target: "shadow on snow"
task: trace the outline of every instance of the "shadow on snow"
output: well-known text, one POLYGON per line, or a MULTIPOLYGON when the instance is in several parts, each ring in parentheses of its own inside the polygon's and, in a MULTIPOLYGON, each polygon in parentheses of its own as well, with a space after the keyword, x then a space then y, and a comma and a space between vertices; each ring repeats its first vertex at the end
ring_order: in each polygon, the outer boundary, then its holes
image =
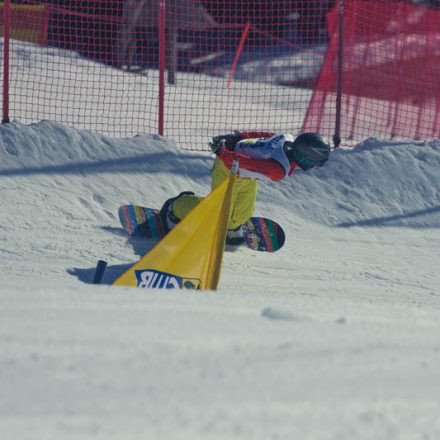
MULTIPOLYGON (((125 158, 118 158, 103 160, 95 162, 79 162, 70 164, 56 165, 51 165, 35 167, 13 168, 0 170, 0 177, 21 176, 43 174, 49 175, 60 174, 83 175, 89 173, 106 173, 110 172, 131 173, 135 172, 150 173, 162 172, 176 174, 187 174, 187 169, 191 169, 193 161, 204 160, 208 161, 212 160, 209 156, 193 154, 189 155, 185 155, 177 161, 173 161, 169 160, 169 152, 163 153, 152 153, 125 158), (160 167, 150 167, 146 168, 144 164, 156 164, 161 163, 160 167)), ((197 169, 201 169, 201 175, 210 176, 210 166, 200 167, 198 164, 197 169)))
POLYGON ((420 218, 422 217, 435 214, 440 213, 440 206, 414 211, 408 213, 386 216, 375 218, 356 221, 349 221, 340 223, 335 226, 340 227, 347 227, 366 226, 372 227, 383 226, 396 227, 429 228, 435 228, 440 227, 440 217, 434 222, 432 218, 429 222, 425 222, 420 218), (416 220, 416 222, 411 223, 411 220, 416 220))
MULTIPOLYGON (((109 285, 113 284, 114 281, 134 264, 138 261, 157 244, 158 240, 132 237, 128 237, 127 241, 133 248, 134 253, 139 257, 129 264, 107 265, 102 279, 100 284, 109 285)), ((96 267, 90 268, 78 268, 68 269, 67 273, 78 278, 78 280, 88 284, 92 284, 95 275, 96 267)), ((121 235, 121 234, 126 235, 126 232, 122 228, 103 226, 100 229, 116 234, 121 235)), ((101 258, 108 263, 105 256, 101 258)))

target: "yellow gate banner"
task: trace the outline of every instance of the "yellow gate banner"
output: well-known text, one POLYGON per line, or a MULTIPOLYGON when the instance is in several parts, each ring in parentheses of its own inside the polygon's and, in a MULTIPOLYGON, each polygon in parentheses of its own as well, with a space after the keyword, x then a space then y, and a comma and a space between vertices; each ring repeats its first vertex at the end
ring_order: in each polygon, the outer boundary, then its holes
POLYGON ((216 290, 219 281, 229 218, 230 214, 232 189, 236 178, 236 174, 231 174, 227 179, 204 199, 146 255, 118 278, 114 281, 113 285, 159 288, 186 288, 203 290, 207 289, 216 290))

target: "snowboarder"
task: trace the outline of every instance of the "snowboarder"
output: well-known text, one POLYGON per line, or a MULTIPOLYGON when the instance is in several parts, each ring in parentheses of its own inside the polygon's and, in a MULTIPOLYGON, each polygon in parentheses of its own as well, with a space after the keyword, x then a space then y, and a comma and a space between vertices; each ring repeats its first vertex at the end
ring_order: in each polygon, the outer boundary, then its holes
MULTIPOLYGON (((270 132, 237 132, 213 137, 210 143, 210 147, 216 156, 212 170, 212 191, 218 186, 229 176, 231 167, 235 158, 239 160, 239 175, 234 186, 232 197, 232 210, 228 228, 226 243, 232 245, 242 244, 244 237, 241 225, 251 217, 255 209, 256 198, 258 186, 258 179, 263 178, 278 181, 290 176, 297 166, 306 171, 310 169, 324 165, 328 158, 331 150, 329 141, 324 137, 316 133, 303 133, 295 138, 290 134, 277 134, 270 132)), ((204 198, 186 190, 175 197, 167 200, 162 207, 160 213, 164 229, 167 233, 196 206, 204 198)))

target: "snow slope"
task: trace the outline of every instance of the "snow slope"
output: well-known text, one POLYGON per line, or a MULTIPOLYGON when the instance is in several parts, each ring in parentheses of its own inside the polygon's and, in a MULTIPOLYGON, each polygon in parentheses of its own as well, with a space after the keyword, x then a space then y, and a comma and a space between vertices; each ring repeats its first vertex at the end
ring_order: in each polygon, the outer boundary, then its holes
POLYGON ((124 201, 159 206, 167 198, 187 189, 202 194, 209 193, 211 157, 207 154, 182 151, 174 141, 153 134, 116 139, 46 121, 28 125, 15 121, 0 127, 0 438, 25 440, 76 439, 306 439, 320 440, 387 439, 440 439, 440 288, 440 143, 392 142, 369 138, 354 149, 336 149, 326 167, 307 173, 298 170, 288 182, 261 183, 256 212, 278 220, 288 233, 285 247, 275 254, 254 253, 245 249, 225 254, 218 292, 177 292, 149 291, 90 284, 98 258, 109 263, 104 280, 107 284, 153 246, 149 241, 128 239, 122 232, 115 212, 124 201))
POLYGON ((142 291, 90 284, 97 259, 108 260, 107 283, 142 255, 152 244, 123 236, 115 212, 124 201, 157 205, 184 188, 205 194, 209 191, 210 156, 182 151, 171 141, 153 134, 116 140, 94 133, 72 129, 47 121, 25 126, 16 121, 0 127, 0 172, 1 208, 0 431, 2 438, 39 439, 225 438, 382 439, 434 439, 440 437, 439 308, 440 144, 393 143, 370 139, 354 149, 338 149, 325 167, 308 174, 298 171, 291 180, 276 184, 261 183, 257 211, 277 219, 287 230, 287 243, 281 252, 270 255, 241 250, 226 254, 218 293, 142 291))

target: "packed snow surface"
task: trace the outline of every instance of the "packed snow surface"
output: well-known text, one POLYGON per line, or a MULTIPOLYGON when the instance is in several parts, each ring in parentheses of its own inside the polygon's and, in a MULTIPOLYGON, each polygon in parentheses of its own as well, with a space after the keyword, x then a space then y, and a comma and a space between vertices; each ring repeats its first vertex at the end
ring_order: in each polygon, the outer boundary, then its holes
POLYGON ((109 286, 112 280, 153 246, 150 241, 130 239, 121 231, 116 210, 124 201, 155 206, 182 190, 209 193, 211 156, 183 151, 173 141, 156 135, 143 135, 117 140, 46 121, 28 125, 15 121, 0 126, 1 255, 0 364, 0 432, 5 439, 131 439, 136 438, 215 439, 440 439, 440 328, 439 315, 440 142, 408 143, 369 139, 355 148, 336 149, 326 167, 307 173, 298 170, 290 180, 276 183, 261 182, 256 211, 280 222, 288 233, 285 247, 275 254, 257 253, 244 249, 226 253, 218 292, 142 290, 109 286), (101 287, 90 284, 98 259, 105 259, 109 265, 101 287))

